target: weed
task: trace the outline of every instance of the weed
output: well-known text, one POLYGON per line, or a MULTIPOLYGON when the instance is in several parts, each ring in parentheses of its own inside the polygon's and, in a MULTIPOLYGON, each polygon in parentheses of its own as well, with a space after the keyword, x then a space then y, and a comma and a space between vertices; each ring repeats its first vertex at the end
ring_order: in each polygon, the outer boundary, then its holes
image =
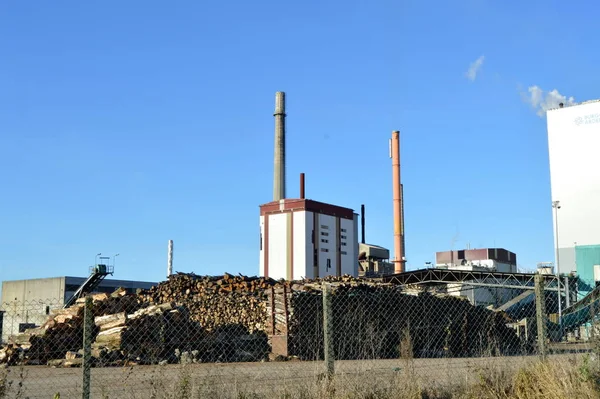
POLYGON ((5 368, 0 368, 0 398, 5 398, 7 395, 9 390, 10 384, 8 381, 8 370, 5 368))

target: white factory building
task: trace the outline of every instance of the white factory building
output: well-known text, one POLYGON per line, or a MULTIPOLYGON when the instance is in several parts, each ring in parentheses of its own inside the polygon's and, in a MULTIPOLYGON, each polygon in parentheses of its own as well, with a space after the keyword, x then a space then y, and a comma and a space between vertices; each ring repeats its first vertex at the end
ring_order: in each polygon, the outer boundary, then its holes
POLYGON ((260 275, 278 279, 292 280, 306 278, 316 278, 331 275, 338 276, 346 274, 358 276, 358 215, 351 209, 302 198, 300 199, 280 199, 260 206, 260 275))
MULTIPOLYGON (((472 249, 445 251, 436 253, 436 268, 461 271, 475 271, 509 273, 513 273, 517 272, 517 261, 516 254, 503 248, 483 248, 481 249, 472 249)), ((507 302, 518 294, 515 290, 503 288, 475 286, 471 286, 465 283, 448 283, 447 290, 450 295, 463 297, 468 299, 475 305, 493 306, 497 307, 507 302)))
POLYGON ((551 186, 551 196, 553 203, 558 201, 556 209, 548 203, 548 211, 553 211, 555 247, 558 233, 558 255, 557 264, 561 273, 577 272, 582 284, 579 288, 580 294, 586 294, 595 284, 595 280, 600 279, 600 204, 600 160, 598 156, 600 145, 600 99, 574 105, 569 104, 547 111, 547 124, 551 186), (594 278, 594 268, 597 274, 594 278))

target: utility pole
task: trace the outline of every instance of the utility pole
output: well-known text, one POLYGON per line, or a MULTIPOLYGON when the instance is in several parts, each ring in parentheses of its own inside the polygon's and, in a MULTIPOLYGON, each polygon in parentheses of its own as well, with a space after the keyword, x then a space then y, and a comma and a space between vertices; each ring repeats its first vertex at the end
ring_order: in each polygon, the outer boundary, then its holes
POLYGON ((556 200, 557 201, 552 201, 552 207, 554 210, 555 234, 555 259, 556 265, 557 285, 558 307, 559 324, 562 333, 562 305, 560 284, 561 284, 560 272, 559 249, 559 236, 558 211, 561 207, 560 205, 560 201, 556 200))

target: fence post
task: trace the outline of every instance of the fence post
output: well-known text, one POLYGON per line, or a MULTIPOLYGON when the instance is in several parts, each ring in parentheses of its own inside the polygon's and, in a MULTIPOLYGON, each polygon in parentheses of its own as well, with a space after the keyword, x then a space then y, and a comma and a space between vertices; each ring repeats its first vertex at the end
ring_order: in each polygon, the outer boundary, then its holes
POLYGON ((331 302, 331 286, 325 282, 323 282, 322 290, 323 302, 323 325, 324 347, 324 357, 326 373, 327 378, 331 378, 334 373, 334 364, 333 341, 332 309, 331 302))
POLYGON ((544 282, 543 277, 540 273, 536 273, 534 279, 535 287, 536 315, 537 332, 538 350, 541 360, 545 360, 547 355, 546 338, 547 340, 546 327, 546 312, 545 305, 544 282))
POLYGON ((84 399, 90 399, 91 383, 91 356, 92 332, 94 327, 93 306, 93 300, 91 296, 87 296, 85 301, 84 314, 83 341, 83 359, 82 366, 83 374, 82 397, 84 399))

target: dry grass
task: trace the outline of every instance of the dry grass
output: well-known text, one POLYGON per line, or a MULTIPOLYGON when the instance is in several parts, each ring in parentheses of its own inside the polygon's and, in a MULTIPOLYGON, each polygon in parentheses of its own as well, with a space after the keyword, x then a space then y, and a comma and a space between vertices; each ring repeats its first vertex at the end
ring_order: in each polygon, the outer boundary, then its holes
POLYGON ((8 392, 9 385, 8 384, 8 370, 5 368, 0 368, 0 398, 5 398, 8 392))
POLYGON ((11 398, 19 399, 24 398, 24 383, 27 377, 27 373, 24 367, 22 366, 15 369, 18 374, 16 380, 9 380, 9 374, 11 370, 7 368, 0 368, 0 399, 6 398, 10 397, 11 398))
POLYGON ((336 376, 332 381, 316 378, 314 382, 287 386, 283 382, 251 390, 246 384, 233 381, 220 383, 199 380, 195 380, 188 370, 183 370, 177 380, 169 383, 154 381, 152 394, 139 396, 132 393, 132 397, 142 397, 154 399, 194 399, 198 398, 225 399, 265 399, 269 398, 294 399, 538 399, 561 399, 565 398, 590 399, 600 398, 600 366, 588 358, 582 361, 554 362, 535 362, 511 374, 500 368, 474 370, 474 380, 470 382, 465 381, 451 385, 439 386, 433 381, 423 381, 413 375, 410 366, 393 376, 362 375, 354 376, 336 376))
MULTIPOLYGON (((416 361, 410 358, 410 350, 406 350, 406 356, 395 369, 383 368, 364 370, 340 368, 332 380, 328 380, 322 375, 312 374, 296 378, 292 375, 277 374, 275 370, 273 375, 257 374, 255 378, 236 373, 222 374, 217 367, 214 374, 198 374, 198 369, 191 365, 182 366, 170 374, 166 368, 156 367, 141 380, 131 374, 133 370, 123 369, 122 377, 104 385, 96 385, 91 396, 106 399, 197 399, 201 398, 220 399, 432 399, 558 399, 566 398, 600 399, 600 360, 593 355, 555 358, 544 363, 533 359, 520 366, 511 367, 514 359, 481 367, 482 362, 458 370, 454 369, 415 367, 416 361)), ((29 382, 34 382, 36 378, 28 378, 27 371, 20 368, 0 369, 0 398, 24 398, 30 396, 26 391, 29 382)))

